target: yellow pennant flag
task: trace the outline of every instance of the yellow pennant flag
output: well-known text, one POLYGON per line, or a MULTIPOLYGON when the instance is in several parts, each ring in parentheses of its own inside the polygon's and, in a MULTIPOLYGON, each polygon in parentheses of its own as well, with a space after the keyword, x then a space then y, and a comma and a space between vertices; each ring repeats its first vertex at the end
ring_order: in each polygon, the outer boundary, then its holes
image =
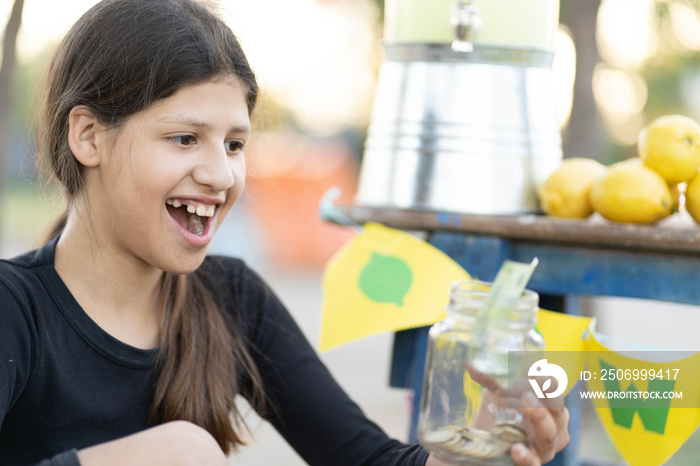
POLYGON ((536 329, 544 339, 546 347, 546 351, 584 351, 587 341, 585 337, 591 318, 587 317, 569 315, 542 309, 538 309, 536 329))
POLYGON ((375 223, 366 223, 362 231, 331 258, 325 269, 323 284, 323 303, 320 350, 324 351, 360 338, 379 333, 429 325, 444 318, 451 285, 454 281, 471 279, 469 274, 458 264, 437 248, 407 233, 375 223))
MULTIPOLYGON (((588 370, 592 377, 586 383, 588 392, 601 393, 623 392, 633 394, 635 398, 621 399, 610 398, 597 400, 593 402, 600 420, 620 455, 632 466, 657 466, 663 464, 677 451, 700 424, 700 398, 699 389, 700 375, 697 369, 700 365, 700 354, 696 353, 673 361, 659 362, 645 361, 629 357, 630 353, 620 353, 611 350, 604 345, 595 331, 591 328, 588 357, 588 370), (636 398, 637 393, 667 393, 674 398, 636 398), (682 395, 678 398, 673 393, 682 395)), ((650 354, 659 354, 662 352, 644 352, 650 354)))
POLYGON ((586 355, 588 328, 592 318, 571 315, 540 309, 537 314, 536 330, 544 338, 546 354, 554 357, 556 363, 566 372, 569 382, 562 396, 568 395, 576 385, 580 373, 586 366, 586 355))

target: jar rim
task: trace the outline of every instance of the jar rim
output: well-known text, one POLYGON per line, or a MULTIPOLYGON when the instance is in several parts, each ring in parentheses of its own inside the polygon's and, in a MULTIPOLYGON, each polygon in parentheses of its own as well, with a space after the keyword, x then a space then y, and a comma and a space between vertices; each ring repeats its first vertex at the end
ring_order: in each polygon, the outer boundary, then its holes
MULTIPOLYGON (((451 288, 451 293, 470 293, 479 296, 488 294, 494 282, 483 281, 474 279, 475 280, 461 280, 453 282, 451 288)), ((535 300, 539 298, 538 292, 525 288, 521 294, 520 300, 535 300)))
MULTIPOLYGON (((490 292, 493 283, 479 280, 461 280, 452 283, 449 308, 453 310, 471 302, 482 302, 490 292)), ((532 290, 524 289, 515 306, 514 313, 524 319, 534 318, 538 310, 539 298, 539 294, 532 290)), ((471 310, 470 314, 477 314, 479 310, 478 306, 466 308, 471 310)))

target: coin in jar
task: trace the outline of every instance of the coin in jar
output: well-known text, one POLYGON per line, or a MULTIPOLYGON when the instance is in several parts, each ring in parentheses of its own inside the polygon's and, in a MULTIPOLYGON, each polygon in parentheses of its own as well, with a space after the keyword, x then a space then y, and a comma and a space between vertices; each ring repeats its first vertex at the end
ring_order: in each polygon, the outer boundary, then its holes
POLYGON ((527 437, 525 432, 519 425, 509 422, 500 422, 495 424, 491 432, 494 438, 510 444, 521 443, 527 444, 527 437))

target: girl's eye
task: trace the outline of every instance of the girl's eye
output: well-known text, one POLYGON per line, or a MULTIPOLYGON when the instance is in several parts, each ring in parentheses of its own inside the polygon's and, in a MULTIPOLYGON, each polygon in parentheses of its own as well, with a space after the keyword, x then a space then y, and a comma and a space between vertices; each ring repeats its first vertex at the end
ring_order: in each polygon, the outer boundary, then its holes
POLYGON ((235 152, 242 151, 244 147, 244 143, 242 141, 236 140, 232 140, 225 143, 227 151, 231 152, 235 152))
POLYGON ((196 143, 196 139, 194 135, 190 135, 186 134, 187 135, 181 135, 170 137, 169 139, 180 145, 184 146, 188 146, 193 144, 196 143))

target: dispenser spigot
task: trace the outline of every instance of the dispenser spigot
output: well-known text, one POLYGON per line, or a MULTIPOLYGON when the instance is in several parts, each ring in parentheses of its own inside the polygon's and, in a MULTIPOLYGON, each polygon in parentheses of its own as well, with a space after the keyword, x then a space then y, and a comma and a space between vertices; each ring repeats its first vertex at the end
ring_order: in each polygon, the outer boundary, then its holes
POLYGON ((477 34, 482 30, 482 20, 478 13, 478 7, 472 5, 472 0, 457 0, 457 4, 451 7, 450 18, 450 24, 454 30, 455 39, 452 43, 452 50, 458 52, 473 52, 473 45, 472 41, 477 34))

